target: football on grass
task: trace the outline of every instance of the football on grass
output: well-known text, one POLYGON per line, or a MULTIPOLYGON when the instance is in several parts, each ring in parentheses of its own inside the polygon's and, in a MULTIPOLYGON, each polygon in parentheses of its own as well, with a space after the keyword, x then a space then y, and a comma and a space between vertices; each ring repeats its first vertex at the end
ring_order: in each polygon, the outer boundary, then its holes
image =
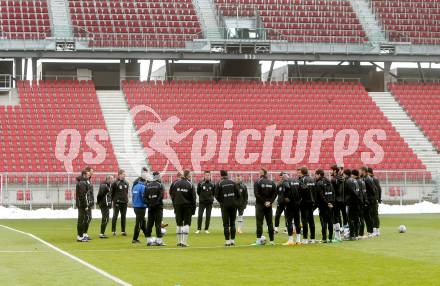
POLYGON ((405 225, 400 225, 398 230, 400 234, 401 233, 406 233, 407 229, 405 225))

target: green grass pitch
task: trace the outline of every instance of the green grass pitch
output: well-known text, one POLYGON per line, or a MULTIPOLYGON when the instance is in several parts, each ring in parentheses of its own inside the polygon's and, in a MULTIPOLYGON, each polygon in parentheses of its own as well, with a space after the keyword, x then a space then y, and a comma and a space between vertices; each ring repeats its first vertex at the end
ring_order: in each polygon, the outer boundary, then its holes
MULTIPOLYGON (((212 222, 211 234, 194 234, 195 227, 193 223, 189 240, 191 247, 184 249, 176 249, 174 219, 165 220, 170 223, 165 241, 169 246, 162 248, 130 244, 134 220, 128 220, 129 237, 118 236, 103 240, 98 239, 99 219, 93 220, 89 233, 95 239, 88 243, 75 243, 75 220, 0 220, 0 224, 31 233, 133 285, 337 285, 440 285, 440 215, 389 215, 381 217, 381 237, 367 240, 326 245, 308 245, 288 247, 279 245, 286 241, 286 234, 276 235, 276 246, 251 247, 247 245, 255 241, 255 218, 246 218, 245 234, 239 235, 236 240, 239 247, 233 248, 222 248, 224 242, 220 218, 214 218, 212 222), (398 234, 397 229, 400 224, 405 224, 409 231, 405 234, 398 234)), ((0 227, 0 285, 113 285, 112 281, 27 236, 0 227)), ((321 238, 319 221, 317 223, 317 238, 321 238)))

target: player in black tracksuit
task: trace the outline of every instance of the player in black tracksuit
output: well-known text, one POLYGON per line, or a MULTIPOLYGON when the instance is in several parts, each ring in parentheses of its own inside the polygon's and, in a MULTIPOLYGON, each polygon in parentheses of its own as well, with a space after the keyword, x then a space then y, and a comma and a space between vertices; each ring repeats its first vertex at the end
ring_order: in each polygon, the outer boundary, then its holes
POLYGON ((191 217, 195 214, 196 206, 196 192, 194 186, 191 182, 190 173, 188 170, 185 170, 183 174, 183 178, 173 184, 173 185, 170 189, 170 195, 173 202, 176 220, 177 227, 176 231, 177 239, 177 246, 185 247, 188 246, 187 242, 189 234, 189 228, 191 224, 191 217))
POLYGON ((89 196, 90 192, 89 187, 89 182, 90 172, 83 169, 81 176, 77 177, 76 192, 76 205, 78 210, 77 233, 77 242, 86 242, 90 239, 84 234, 86 234, 85 230, 86 230, 87 225, 90 220, 89 215, 90 206, 91 204, 89 196))
POLYGON ((103 183, 100 185, 99 190, 97 197, 97 204, 99 205, 101 212, 102 216, 100 232, 99 238, 107 238, 106 234, 105 236, 105 232, 109 219, 109 211, 112 205, 112 201, 110 193, 110 187, 114 180, 114 178, 112 175, 108 175, 103 183))
POLYGON ((241 234, 243 231, 244 220, 243 215, 248 203, 248 191, 246 185, 242 182, 242 178, 241 175, 237 175, 236 179, 236 183, 238 187, 240 194, 240 196, 237 211, 238 209, 237 224, 237 233, 241 234))
MULTIPOLYGON (((300 212, 299 207, 301 199, 299 192, 299 182, 295 180, 290 180, 287 173, 282 172, 280 175, 280 182, 277 187, 278 193, 282 195, 282 199, 285 206, 285 218, 287 226, 288 240, 284 245, 294 245, 295 243, 293 239, 293 221, 295 224, 296 232, 296 243, 300 243, 300 226, 301 224, 299 220, 300 216, 300 212)), ((279 194, 278 199, 281 199, 279 194)))
POLYGON ((148 206, 148 218, 146 230, 147 240, 147 245, 151 246, 152 245, 162 246, 165 245, 162 240, 162 234, 161 227, 163 215, 163 205, 164 187, 160 180, 160 174, 157 172, 153 172, 153 181, 147 183, 144 193, 144 200, 148 206), (153 226, 155 226, 157 239, 154 243, 152 240, 151 235, 153 226))
POLYGON ((256 225, 257 229, 256 233, 257 237, 256 245, 261 245, 261 237, 263 233, 263 223, 265 218, 267 224, 270 241, 271 244, 274 244, 274 235, 273 220, 272 205, 275 200, 277 195, 276 191, 276 187, 275 183, 267 178, 267 171, 264 169, 260 169, 260 177, 254 184, 254 191, 256 202, 256 225))
MULTIPOLYGON (((277 206, 275 214, 275 227, 274 229, 275 233, 278 233, 278 229, 280 222, 281 215, 284 213, 286 218, 286 213, 285 213, 287 201, 286 203, 285 198, 285 188, 282 187, 283 181, 282 176, 283 178, 284 173, 280 173, 280 181, 277 187, 277 206)), ((287 222, 286 220, 285 225, 287 228, 287 222)), ((290 184, 287 181, 286 184, 290 184)))
POLYGON ((237 212, 237 207, 239 203, 240 196, 240 192, 237 184, 233 181, 228 178, 227 170, 220 170, 221 179, 216 185, 216 191, 215 189, 216 198, 220 205, 222 214, 222 218, 224 230, 225 242, 225 246, 235 246, 235 240, 236 230, 235 223, 237 212))
POLYGON ((347 207, 347 211, 349 222, 350 236, 350 240, 357 240, 358 233, 359 229, 359 216, 361 205, 361 199, 360 199, 362 195, 359 188, 358 182, 351 177, 352 172, 348 169, 344 169, 344 186, 346 203, 347 207))
POLYGON ((205 171, 204 176, 204 180, 200 181, 197 187, 197 194, 199 198, 198 221, 196 234, 201 231, 203 219, 203 214, 206 209, 205 232, 209 234, 209 227, 210 223, 212 206, 214 201, 214 191, 215 187, 211 180, 211 175, 209 171, 205 171))
POLYGON ((371 176, 369 176, 367 167, 362 167, 360 170, 360 174, 363 179, 365 183, 367 196, 368 206, 367 212, 368 213, 364 214, 367 228, 367 235, 373 235, 374 229, 374 225, 377 225, 378 213, 377 214, 378 207, 377 194, 376 187, 371 176))
POLYGON ((87 218, 84 230, 85 234, 83 235, 89 240, 93 240, 89 237, 88 232, 88 231, 92 218, 92 210, 95 204, 94 197, 94 193, 93 186, 91 182, 91 179, 93 175, 94 171, 94 169, 89 166, 84 169, 89 172, 89 176, 87 182, 88 188, 87 197, 87 201, 89 206, 87 209, 87 218))
POLYGON ((301 214, 301 218, 303 230, 303 243, 315 243, 315 226, 313 214, 314 209, 316 200, 315 199, 315 183, 313 179, 308 175, 308 169, 305 167, 301 167, 298 171, 299 180, 298 178, 301 200, 300 208, 301 214), (310 241, 307 240, 308 236, 308 227, 310 227, 310 241))
POLYGON ((331 181, 335 194, 335 204, 333 205, 334 227, 334 232, 336 241, 341 241, 341 226, 343 227, 348 225, 347 221, 346 204, 345 206, 344 190, 343 177, 339 167, 337 165, 333 165, 330 171, 331 177, 331 181))
POLYGON ((333 207, 335 203, 335 194, 331 182, 326 178, 323 170, 319 169, 315 171, 315 175, 316 183, 315 183, 317 198, 317 205, 318 203, 320 221, 322 229, 322 242, 327 244, 327 228, 329 232, 328 242, 333 242, 333 227, 334 223, 333 214, 333 207))
POLYGON ((365 214, 368 213, 368 202, 366 194, 366 188, 364 180, 359 175, 359 171, 355 169, 353 170, 352 171, 352 178, 356 180, 359 188, 360 194, 359 201, 360 199, 359 220, 359 226, 358 233, 359 237, 363 237, 364 236, 365 224, 365 214))
POLYGON ((120 211, 121 215, 121 234, 126 237, 126 216, 128 200, 129 183, 125 179, 125 170, 118 170, 118 176, 117 180, 112 183, 111 188, 111 194, 113 205, 113 212, 114 210, 112 221, 112 231, 113 235, 116 235, 116 225, 119 214, 120 211))
POLYGON ((380 183, 378 179, 374 176, 373 169, 369 167, 368 168, 368 173, 371 177, 372 178, 376 188, 376 198, 378 203, 375 212, 376 217, 374 221, 373 230, 373 234, 377 236, 381 235, 380 234, 380 220, 378 212, 378 208, 380 203, 382 203, 381 197, 382 193, 382 191, 380 183))

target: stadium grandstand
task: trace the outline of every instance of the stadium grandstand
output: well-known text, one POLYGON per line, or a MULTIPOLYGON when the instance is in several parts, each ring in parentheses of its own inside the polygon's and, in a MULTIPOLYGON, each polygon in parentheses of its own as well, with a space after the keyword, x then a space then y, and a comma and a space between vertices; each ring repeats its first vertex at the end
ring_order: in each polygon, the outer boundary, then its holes
POLYGON ((393 203, 416 202, 423 200, 438 201, 440 181, 440 81, 440 0, 119 0, 0 0, 0 172, 1 204, 26 207, 47 206, 65 208, 75 204, 73 193, 76 175, 88 164, 96 170, 96 184, 108 173, 116 173, 119 168, 126 170, 131 180, 138 176, 143 166, 163 173, 164 183, 169 184, 183 167, 196 171, 195 180, 200 178, 203 170, 229 169, 232 174, 242 174, 249 187, 256 178, 258 168, 264 167, 273 174, 303 166, 328 169, 333 163, 352 168, 368 165, 374 168, 384 187, 383 201, 393 203))

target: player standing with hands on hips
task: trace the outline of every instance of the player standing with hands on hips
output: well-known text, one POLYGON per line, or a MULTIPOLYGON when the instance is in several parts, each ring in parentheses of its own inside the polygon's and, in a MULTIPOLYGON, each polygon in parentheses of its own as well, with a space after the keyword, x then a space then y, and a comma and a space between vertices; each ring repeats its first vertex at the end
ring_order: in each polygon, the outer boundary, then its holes
POLYGON ((263 229, 263 223, 265 218, 266 221, 271 245, 274 245, 274 235, 273 218, 272 205, 274 201, 277 196, 276 187, 275 183, 271 180, 267 178, 267 171, 264 169, 260 169, 260 178, 255 182, 254 187, 254 192, 256 200, 256 221, 257 233, 256 231, 257 238, 256 242, 252 245, 262 245, 265 243, 262 239, 263 229))

